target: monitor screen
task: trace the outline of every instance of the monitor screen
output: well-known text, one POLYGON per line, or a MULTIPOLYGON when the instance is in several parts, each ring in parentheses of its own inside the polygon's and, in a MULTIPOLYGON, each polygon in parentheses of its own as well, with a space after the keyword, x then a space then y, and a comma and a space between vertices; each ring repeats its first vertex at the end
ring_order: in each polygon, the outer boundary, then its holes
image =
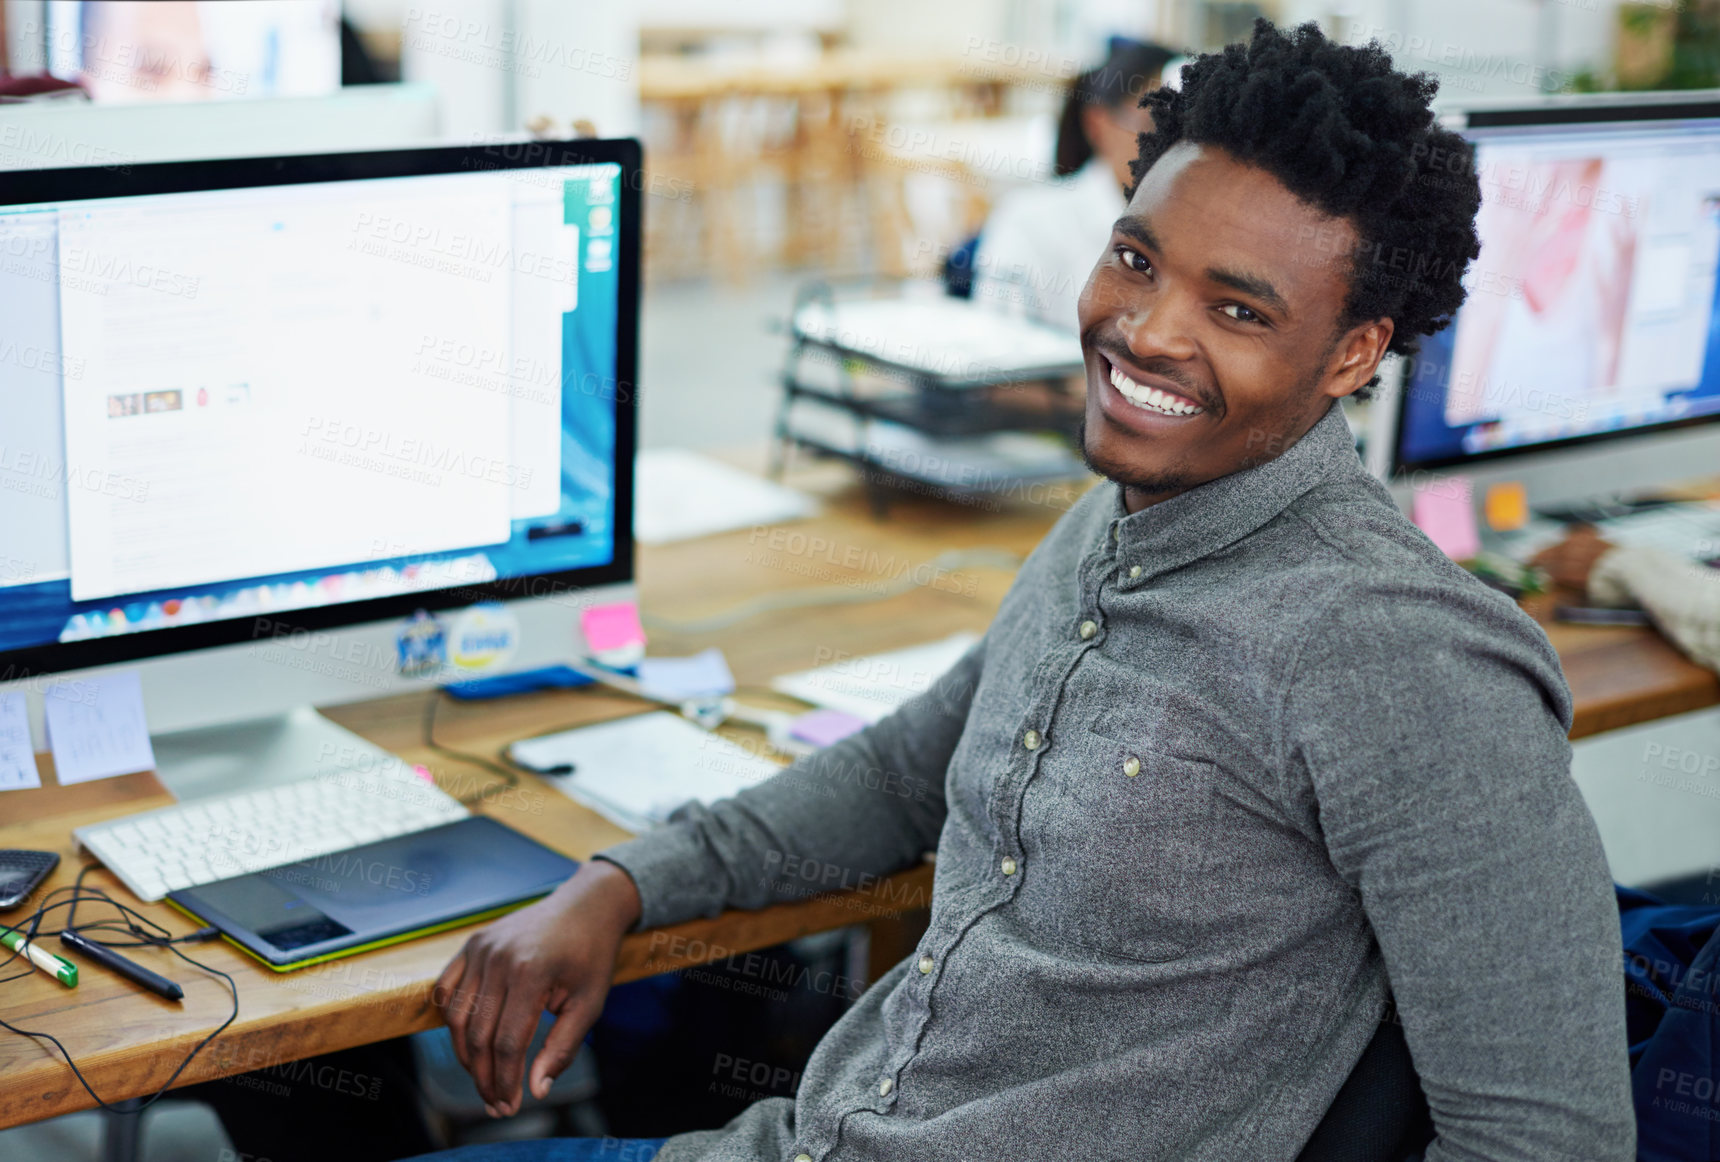
POLYGON ((1471 127, 1484 202, 1476 223, 1482 247, 1465 280, 1469 295, 1451 327, 1427 340, 1406 371, 1396 459, 1400 469, 1436 467, 1720 416, 1720 332, 1716 272, 1720 259, 1720 117, 1650 120, 1632 119, 1471 127))
MULTIPOLYGON (((548 593, 525 578, 583 584, 630 578, 628 531, 631 444, 629 263, 637 253, 622 161, 499 169, 474 149, 135 167, 133 183, 201 187, 0 205, 0 625, 0 662, 30 653, 38 668, 58 669, 242 639, 244 618, 292 616, 295 624, 342 624, 426 608, 548 593)), ((124 184, 87 174, 69 179, 89 188, 124 184)))

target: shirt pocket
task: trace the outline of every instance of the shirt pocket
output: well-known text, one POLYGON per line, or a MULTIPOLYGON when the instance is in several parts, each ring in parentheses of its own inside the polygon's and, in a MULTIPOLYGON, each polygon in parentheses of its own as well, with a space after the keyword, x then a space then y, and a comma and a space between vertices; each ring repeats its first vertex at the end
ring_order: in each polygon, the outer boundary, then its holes
POLYGON ((1147 962, 1171 961, 1187 953, 1196 940, 1201 884, 1210 868, 1217 765, 1192 753, 1180 753, 1176 743, 1114 711, 1096 717, 1084 738, 1082 770, 1061 788, 1071 835, 1068 858, 1061 861, 1062 931, 1076 944, 1112 956, 1147 962))

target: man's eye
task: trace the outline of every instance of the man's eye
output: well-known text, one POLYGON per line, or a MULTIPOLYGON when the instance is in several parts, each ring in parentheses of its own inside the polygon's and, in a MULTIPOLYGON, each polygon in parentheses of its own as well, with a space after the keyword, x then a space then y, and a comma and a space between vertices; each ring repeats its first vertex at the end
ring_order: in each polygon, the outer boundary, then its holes
POLYGON ((1226 304, 1220 309, 1234 319, 1243 322, 1264 322, 1262 318, 1250 308, 1240 304, 1226 304))
POLYGON ((1115 251, 1123 263, 1133 271, 1145 274, 1151 273, 1152 269, 1150 261, 1138 251, 1126 246, 1118 246, 1115 251))

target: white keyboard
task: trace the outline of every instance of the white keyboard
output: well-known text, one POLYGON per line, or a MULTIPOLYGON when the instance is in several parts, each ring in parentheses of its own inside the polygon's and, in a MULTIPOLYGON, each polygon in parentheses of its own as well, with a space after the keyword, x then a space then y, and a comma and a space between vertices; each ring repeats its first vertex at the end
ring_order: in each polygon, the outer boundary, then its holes
POLYGON ((1720 503, 1711 502, 1673 504, 1603 521, 1597 526, 1602 536, 1620 545, 1658 548, 1684 558, 1705 561, 1720 557, 1720 503))
POLYGON ((171 892, 332 853, 458 820, 470 814, 458 800, 412 774, 361 775, 340 772, 222 797, 203 799, 77 828, 73 835, 141 899, 154 902, 171 892))

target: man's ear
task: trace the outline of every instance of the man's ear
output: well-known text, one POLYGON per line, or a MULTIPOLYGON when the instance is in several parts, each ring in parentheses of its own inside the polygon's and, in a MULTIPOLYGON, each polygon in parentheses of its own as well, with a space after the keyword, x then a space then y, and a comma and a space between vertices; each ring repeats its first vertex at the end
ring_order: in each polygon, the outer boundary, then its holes
POLYGON ((1355 326, 1344 335, 1335 346, 1322 392, 1333 398, 1349 396, 1370 382, 1385 354, 1395 330, 1394 321, 1388 317, 1355 326))

